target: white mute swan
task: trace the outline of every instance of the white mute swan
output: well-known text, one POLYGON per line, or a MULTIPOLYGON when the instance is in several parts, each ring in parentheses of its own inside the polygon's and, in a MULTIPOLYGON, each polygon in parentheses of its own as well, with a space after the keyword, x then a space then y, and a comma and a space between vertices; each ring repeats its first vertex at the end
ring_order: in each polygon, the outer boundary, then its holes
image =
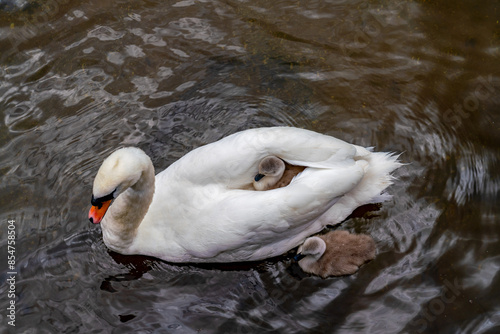
POLYGON ((280 188, 289 185, 292 179, 306 168, 302 166, 294 166, 287 164, 282 160, 275 156, 267 156, 260 162, 258 172, 254 178, 253 185, 255 189, 260 191, 280 188))
POLYGON ((276 127, 245 130, 191 151, 155 177, 151 159, 139 148, 123 148, 114 152, 103 162, 94 181, 90 222, 97 223, 102 222, 103 239, 108 248, 122 254, 139 254, 152 256, 171 262, 232 262, 260 260, 280 255, 299 245, 309 236, 321 231, 325 225, 333 225, 341 222, 357 207, 368 203, 379 202, 389 198, 381 192, 392 183, 390 173, 401 165, 395 156, 385 153, 376 153, 329 136, 297 128, 276 127), (258 172, 258 164, 268 155, 276 156, 292 165, 307 167, 287 187, 267 191, 252 191, 252 180, 258 172))
POLYGON ((322 235, 314 236, 306 239, 304 243, 299 248, 295 258, 303 271, 325 278, 331 276, 337 276, 354 274, 359 268, 364 263, 375 258, 376 248, 374 240, 369 235, 359 234, 351 234, 346 231, 333 231, 322 235))

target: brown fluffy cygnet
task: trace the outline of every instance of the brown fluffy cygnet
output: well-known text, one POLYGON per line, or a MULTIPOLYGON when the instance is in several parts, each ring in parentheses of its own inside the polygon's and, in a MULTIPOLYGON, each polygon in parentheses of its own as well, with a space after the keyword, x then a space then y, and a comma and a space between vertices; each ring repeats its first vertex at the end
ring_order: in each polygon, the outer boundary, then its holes
POLYGON ((293 178, 305 169, 305 167, 292 165, 288 164, 281 159, 275 156, 269 156, 260 161, 258 174, 254 177, 253 184, 254 188, 259 191, 275 189, 287 186, 293 178))
POLYGON ((310 237, 299 247, 297 254, 295 258, 303 271, 312 274, 325 278, 329 276, 340 276, 353 274, 358 271, 359 267, 366 262, 375 258, 376 248, 374 240, 369 235, 359 234, 352 234, 346 231, 333 231, 326 234, 310 237))

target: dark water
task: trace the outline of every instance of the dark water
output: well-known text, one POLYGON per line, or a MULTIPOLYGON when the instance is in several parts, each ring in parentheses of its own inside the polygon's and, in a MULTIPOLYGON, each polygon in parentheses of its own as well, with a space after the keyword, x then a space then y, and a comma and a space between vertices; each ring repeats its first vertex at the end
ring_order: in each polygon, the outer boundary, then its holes
POLYGON ((499 1, 201 1, 95 1, 53 0, 36 2, 11 1, 0 14, 0 249, 0 332, 27 333, 497 333, 500 329, 500 221, 499 217, 500 177, 500 5, 499 1), (107 251, 98 227, 87 221, 92 181, 102 159, 119 146, 134 145, 147 151, 159 172, 190 150, 243 129, 274 125, 288 125, 310 129, 382 151, 404 152, 401 159, 409 164, 396 171, 397 180, 390 190, 395 196, 376 211, 360 211, 340 228, 370 234, 377 242, 378 256, 353 276, 323 280, 303 274, 287 256, 259 263, 218 266, 173 265, 145 257, 124 257, 107 251), (15 285, 8 284, 8 227, 15 228, 15 285), (8 324, 10 300, 15 300, 15 328, 8 324), (16 299, 7 296, 14 285, 16 299))

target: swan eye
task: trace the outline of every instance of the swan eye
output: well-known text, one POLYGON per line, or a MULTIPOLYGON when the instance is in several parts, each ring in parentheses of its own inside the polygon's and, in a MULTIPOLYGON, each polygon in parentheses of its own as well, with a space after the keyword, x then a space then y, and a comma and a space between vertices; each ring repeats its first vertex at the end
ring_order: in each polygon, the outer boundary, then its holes
POLYGON ((103 203, 114 199, 114 193, 116 192, 116 188, 113 192, 107 195, 96 199, 92 194, 91 203, 92 205, 97 207, 99 209, 102 207, 103 203))
POLYGON ((260 181, 265 175, 259 173, 259 174, 256 175, 254 179, 256 182, 260 181))

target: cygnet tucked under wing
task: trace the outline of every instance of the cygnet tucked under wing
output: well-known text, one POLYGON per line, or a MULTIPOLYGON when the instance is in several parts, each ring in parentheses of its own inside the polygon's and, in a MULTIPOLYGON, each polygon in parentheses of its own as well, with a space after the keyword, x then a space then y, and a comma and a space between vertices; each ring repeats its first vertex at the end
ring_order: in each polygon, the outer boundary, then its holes
POLYGON ((299 247, 296 258, 300 266, 305 272, 325 278, 331 276, 338 276, 354 274, 364 263, 375 258, 376 248, 374 240, 369 235, 359 234, 352 234, 346 231, 333 231, 326 234, 312 237, 306 239, 303 245, 299 247))
POLYGON ((284 187, 290 184, 293 178, 303 171, 306 167, 290 165, 276 156, 269 156, 260 161, 258 174, 254 177, 253 184, 255 190, 263 191, 264 190, 270 190, 284 187))

